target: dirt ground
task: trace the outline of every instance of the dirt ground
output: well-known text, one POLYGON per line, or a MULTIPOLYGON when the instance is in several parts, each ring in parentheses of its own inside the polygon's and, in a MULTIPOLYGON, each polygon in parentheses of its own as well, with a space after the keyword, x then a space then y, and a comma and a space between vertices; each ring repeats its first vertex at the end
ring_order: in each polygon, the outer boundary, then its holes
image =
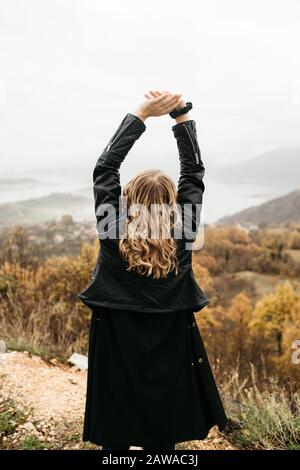
MULTIPOLYGON (((83 443, 81 439, 85 401, 87 370, 83 371, 54 361, 50 362, 26 352, 13 352, 2 354, 0 358, 0 414, 5 408, 5 416, 18 416, 18 422, 14 417, 13 430, 7 425, 4 432, 0 430, 1 447, 5 449, 15 449, 26 448, 35 449, 39 448, 54 449, 97 449, 98 447, 89 443, 83 443), (21 418, 15 410, 22 410, 21 418)), ((182 449, 231 450, 236 448, 214 427, 204 441, 191 441, 177 444, 175 449, 182 449)), ((135 446, 131 449, 140 449, 135 446)))

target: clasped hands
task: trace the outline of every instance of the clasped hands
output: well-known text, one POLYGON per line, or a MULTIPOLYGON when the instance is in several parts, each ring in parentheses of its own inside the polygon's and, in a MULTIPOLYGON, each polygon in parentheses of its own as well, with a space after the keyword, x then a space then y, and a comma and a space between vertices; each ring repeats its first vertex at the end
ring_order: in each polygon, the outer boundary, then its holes
POLYGON ((150 90, 149 93, 145 93, 144 96, 148 99, 143 102, 135 109, 134 114, 144 121, 146 119, 149 117, 156 116, 156 117, 165 115, 169 113, 175 109, 180 109, 186 105, 186 104, 181 94, 176 94, 166 91, 150 90))

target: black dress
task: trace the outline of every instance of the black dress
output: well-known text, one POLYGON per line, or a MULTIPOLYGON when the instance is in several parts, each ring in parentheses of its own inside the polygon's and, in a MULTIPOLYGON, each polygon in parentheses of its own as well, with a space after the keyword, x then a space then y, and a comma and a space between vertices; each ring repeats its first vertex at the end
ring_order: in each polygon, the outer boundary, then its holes
POLYGON ((224 429, 227 420, 220 400, 193 311, 178 311, 159 315, 98 307, 93 310, 90 329, 88 382, 83 439, 100 445, 120 445, 125 444, 142 447, 159 446, 166 444, 205 438, 213 425, 218 424, 220 430, 224 429))
MULTIPOLYGON (((109 204, 116 209, 117 219, 109 216, 105 223, 108 227, 108 234, 113 234, 123 216, 119 208, 120 187, 119 168, 127 153, 145 129, 145 123, 129 112, 98 159, 93 175, 97 228, 100 240, 99 258, 89 286, 77 295, 92 311, 89 341, 87 392, 84 422, 83 439, 99 445, 134 445, 144 447, 162 446, 166 444, 205 438, 210 428, 216 424, 220 430, 225 428, 227 420, 196 321, 194 313, 205 307, 209 301, 197 282, 192 269, 192 254, 185 241, 194 241, 193 232, 184 232, 184 238, 177 241, 177 256, 180 267, 180 274, 169 273, 167 279, 152 279, 127 270, 127 266, 120 256, 118 248, 118 237, 103 238, 103 215, 99 215, 98 208, 103 204, 109 204)), ((202 203, 204 168, 197 139, 195 122, 191 120, 172 126, 177 142, 180 160, 180 177, 178 185, 178 202, 183 207, 186 203, 192 206, 192 212, 184 211, 185 216, 195 224, 196 206, 202 203)))

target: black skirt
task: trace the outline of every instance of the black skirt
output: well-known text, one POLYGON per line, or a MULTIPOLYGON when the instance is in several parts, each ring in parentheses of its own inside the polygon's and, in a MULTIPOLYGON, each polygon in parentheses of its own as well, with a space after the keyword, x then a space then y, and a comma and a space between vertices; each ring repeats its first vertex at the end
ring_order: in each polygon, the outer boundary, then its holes
POLYGON ((181 311, 158 314, 94 307, 91 320, 89 342, 87 389, 84 421, 83 440, 100 445, 127 445, 143 447, 155 446, 205 438, 213 425, 217 424, 221 431, 225 428, 227 420, 195 319, 194 313, 190 311, 181 311))

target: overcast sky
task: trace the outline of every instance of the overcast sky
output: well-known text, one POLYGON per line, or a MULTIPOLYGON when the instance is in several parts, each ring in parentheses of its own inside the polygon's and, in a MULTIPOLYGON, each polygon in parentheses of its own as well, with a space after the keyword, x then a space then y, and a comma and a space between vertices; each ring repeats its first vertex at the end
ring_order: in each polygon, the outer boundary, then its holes
MULTIPOLYGON (((185 99, 194 103, 192 115, 196 121, 203 158, 208 167, 250 158, 263 151, 278 147, 299 145, 300 123, 300 2, 296 0, 236 0, 184 1, 180 0, 143 2, 136 0, 117 1, 79 0, 0 0, 0 151, 1 161, 0 176, 41 174, 45 171, 60 177, 74 172, 88 178, 97 157, 126 113, 132 111, 144 99, 143 94, 152 88, 181 92, 185 99)), ((146 120, 147 129, 133 151, 134 160, 125 163, 125 177, 144 167, 160 167, 175 174, 178 167, 170 116, 146 120)))

